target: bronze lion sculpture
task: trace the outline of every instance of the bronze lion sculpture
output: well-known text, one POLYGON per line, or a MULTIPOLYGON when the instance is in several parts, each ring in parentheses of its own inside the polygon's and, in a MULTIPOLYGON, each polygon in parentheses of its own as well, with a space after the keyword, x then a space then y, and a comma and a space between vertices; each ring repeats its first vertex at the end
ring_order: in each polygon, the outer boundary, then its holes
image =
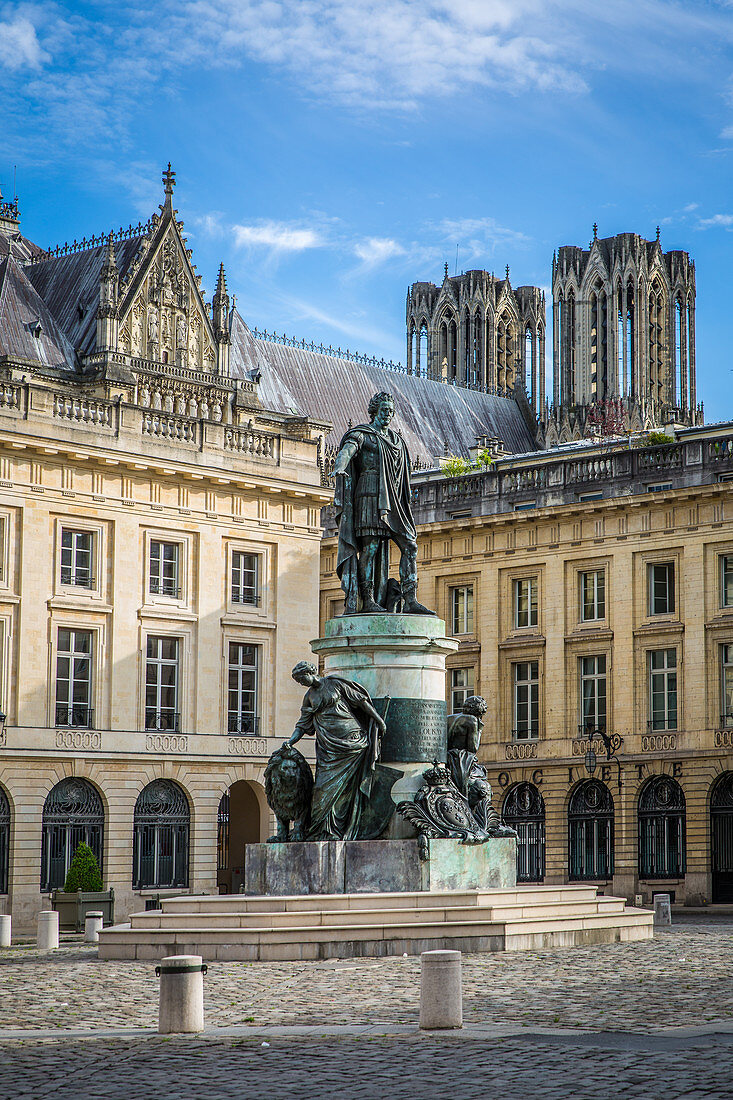
POLYGON ((295 748, 287 742, 270 756, 264 775, 266 799, 277 820, 277 833, 268 838, 269 842, 305 841, 310 822, 311 801, 314 782, 310 766, 304 756, 295 748), (291 821, 294 826, 290 832, 291 821))

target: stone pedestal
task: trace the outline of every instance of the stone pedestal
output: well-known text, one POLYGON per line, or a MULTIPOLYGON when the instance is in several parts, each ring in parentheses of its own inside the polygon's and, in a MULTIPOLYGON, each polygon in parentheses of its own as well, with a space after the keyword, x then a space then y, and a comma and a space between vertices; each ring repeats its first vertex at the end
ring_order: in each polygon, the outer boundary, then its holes
POLYGON ((465 845, 456 840, 430 839, 428 860, 420 860, 418 839, 354 841, 327 841, 251 844, 245 845, 245 892, 249 895, 288 896, 306 894, 372 893, 485 890, 512 888, 516 885, 516 840, 512 837, 493 839, 481 845, 465 845))

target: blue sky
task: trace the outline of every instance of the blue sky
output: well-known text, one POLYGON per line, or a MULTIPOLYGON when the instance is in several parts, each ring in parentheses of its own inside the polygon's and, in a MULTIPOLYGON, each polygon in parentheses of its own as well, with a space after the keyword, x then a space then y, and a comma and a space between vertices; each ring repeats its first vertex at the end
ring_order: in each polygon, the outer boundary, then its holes
POLYGON ((14 164, 25 233, 44 246, 147 218, 161 200, 160 170, 169 159, 178 175, 176 202, 209 293, 221 259, 242 314, 253 325, 403 360, 406 287, 415 280, 441 280, 444 260, 460 268, 511 269, 512 283, 549 286, 552 251, 561 244, 587 244, 597 220, 601 237, 631 230, 651 238, 660 223, 663 247, 687 249, 696 262, 698 385, 708 421, 733 418, 733 359, 730 327, 733 242, 733 4, 714 0, 614 0, 604 5, 583 0, 166 0, 150 3, 0 3, 0 188, 11 194, 14 164))

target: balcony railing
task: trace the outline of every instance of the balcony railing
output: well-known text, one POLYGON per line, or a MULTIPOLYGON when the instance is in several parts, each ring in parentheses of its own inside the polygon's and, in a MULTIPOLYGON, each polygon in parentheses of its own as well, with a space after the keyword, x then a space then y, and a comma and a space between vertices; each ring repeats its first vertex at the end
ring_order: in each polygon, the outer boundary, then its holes
POLYGON ((161 595, 177 599, 181 599, 181 588, 173 581, 151 577, 149 587, 150 594, 161 595))
POLYGON ((511 730, 511 739, 515 742, 519 741, 536 740, 539 736, 539 728, 538 724, 533 726, 526 726, 511 730))
POLYGON ((94 712, 90 706, 83 704, 77 704, 57 703, 55 707, 55 722, 56 726, 79 728, 93 728, 94 724, 93 716, 94 712))
POLYGON ((242 713, 230 712, 228 716, 228 732, 231 734, 251 734, 255 735, 259 733, 260 721, 260 717, 252 713, 242 713))
POLYGON ((94 589, 96 585, 95 579, 89 572, 85 571, 70 572, 62 571, 61 578, 61 584, 64 585, 94 589))
POLYGON ((674 727, 668 724, 660 725, 655 724, 653 721, 647 721, 646 725, 647 727, 647 733, 657 733, 678 732, 678 727, 676 721, 674 727))
POLYGON ((605 723, 587 722, 578 725, 578 737, 591 738, 595 736, 601 736, 607 732, 605 723))
POLYGON ((726 729, 733 728, 733 712, 726 712, 720 715, 720 720, 719 729, 726 729))
POLYGON ((145 715, 145 729, 166 732, 180 732, 180 714, 169 710, 157 710, 153 708, 146 708, 145 715))
POLYGON ((232 603, 259 606, 261 601, 260 593, 253 589, 232 590, 232 603))

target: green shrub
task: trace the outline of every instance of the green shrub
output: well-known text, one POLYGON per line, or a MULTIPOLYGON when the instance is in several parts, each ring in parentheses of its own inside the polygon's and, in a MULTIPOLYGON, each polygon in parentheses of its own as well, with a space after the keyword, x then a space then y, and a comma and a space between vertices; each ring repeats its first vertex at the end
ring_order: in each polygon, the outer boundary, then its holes
POLYGON ((456 477, 468 473, 472 468, 471 464, 463 458, 459 456, 448 456, 440 460, 441 469, 446 477, 456 477))
POLYGON ((477 453, 476 460, 477 466, 480 468, 490 468, 494 463, 494 459, 488 449, 484 448, 477 453))
POLYGON ((648 432, 648 433, 643 443, 644 446, 653 446, 674 443, 675 441, 674 437, 662 431, 656 430, 648 432))
POLYGON ((103 890, 103 884, 97 860, 92 850, 86 843, 82 842, 77 846, 65 880, 64 892, 75 892, 79 890, 86 892, 97 892, 103 890))

